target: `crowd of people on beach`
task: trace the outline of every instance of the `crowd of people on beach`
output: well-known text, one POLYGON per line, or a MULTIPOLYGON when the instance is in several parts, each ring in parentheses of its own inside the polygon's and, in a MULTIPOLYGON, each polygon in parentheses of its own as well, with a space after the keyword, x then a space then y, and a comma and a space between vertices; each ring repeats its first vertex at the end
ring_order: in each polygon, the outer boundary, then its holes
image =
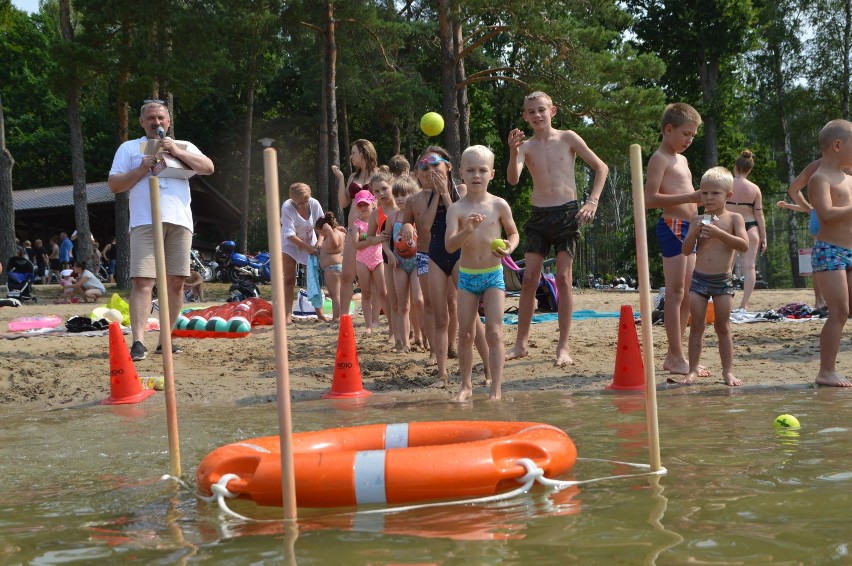
MULTIPOLYGON (((379 327, 378 313, 385 312, 394 351, 428 350, 441 382, 448 382, 447 359, 458 356, 462 385, 453 400, 464 401, 472 395, 471 371, 474 347, 480 354, 491 399, 500 399, 503 362, 527 356, 530 327, 543 262, 552 251, 556 257, 555 277, 559 294, 556 366, 572 364, 569 341, 573 306, 572 263, 581 225, 593 222, 609 169, 574 131, 554 129, 550 123, 557 110, 547 93, 535 92, 524 98, 523 119, 534 131, 530 139, 518 128, 509 133, 508 183, 517 184, 525 167, 533 180, 531 216, 525 226, 525 269, 518 309, 518 332, 514 346, 504 351, 502 324, 504 291, 502 259, 517 248, 520 237, 507 202, 486 192, 494 173, 494 155, 487 147, 472 145, 462 154, 459 171, 454 171, 449 154, 437 145, 423 149, 410 173, 404 156, 394 156, 386 166, 379 166, 376 151, 368 139, 353 142, 349 158, 355 172, 347 179, 336 166, 339 203, 349 211, 342 227, 316 204, 309 215, 310 189, 301 183, 291 187, 291 198, 282 208, 282 238, 295 242, 297 231, 283 220, 289 206, 316 228, 297 244, 307 256, 315 255, 329 285, 333 311, 329 319, 318 307, 320 318, 333 321, 348 313, 356 280, 361 290, 365 332, 372 333, 379 327), (580 203, 573 172, 578 155, 594 172, 592 188, 580 203)), ((661 143, 648 162, 645 189, 645 207, 662 209, 656 231, 662 252, 666 293, 664 321, 668 347, 663 366, 674 383, 691 384, 711 373, 700 363, 708 302, 712 301, 724 384, 743 385, 733 372, 734 361, 730 314, 746 312, 756 282, 755 262, 767 243, 761 191, 748 177, 754 167, 753 152, 744 149, 730 170, 717 165, 704 173, 697 191, 684 152, 691 144, 702 122, 699 113, 687 103, 668 104, 661 121, 661 143), (737 254, 743 257, 744 285, 740 304, 735 310, 732 271, 737 254), (692 319, 686 352, 683 347, 687 324, 692 319)), ((826 125, 819 139, 822 158, 809 166, 789 189, 794 204, 783 202, 778 205, 814 215, 814 278, 818 305, 829 315, 820 340, 821 363, 815 380, 819 385, 852 386, 852 381, 835 372, 835 359, 849 307, 850 282, 844 276, 852 271, 852 236, 847 219, 852 212, 852 184, 841 173, 852 153, 852 123, 837 119, 826 125), (807 185, 812 204, 800 194, 807 185), (821 290, 828 280, 831 292, 821 290)), ((292 256, 293 268, 286 274, 290 290, 295 283, 295 264, 308 261, 292 256)))
MULTIPOLYGON (((558 337, 554 360, 555 366, 571 365, 570 336, 573 306, 572 267, 581 226, 594 222, 609 169, 577 133, 552 127, 557 108, 547 94, 537 90, 524 98, 522 117, 534 132, 530 138, 519 128, 509 132, 507 182, 517 185, 525 168, 532 178, 531 213, 525 226, 524 273, 518 307, 517 337, 513 346, 505 350, 502 325, 505 294, 502 260, 515 251, 521 239, 508 202, 487 191, 495 172, 493 151, 479 144, 463 151, 457 172, 447 151, 436 144, 424 148, 411 168, 405 157, 397 154, 381 166, 373 143, 362 138, 352 143, 349 158, 354 172, 347 178, 338 166, 331 167, 338 184, 338 202, 346 213, 342 224, 312 196, 306 183, 292 183, 280 214, 285 297, 294 296, 298 265, 306 266, 308 295, 319 319, 333 322, 350 313, 357 280, 365 333, 388 332, 394 352, 427 351, 441 383, 448 384, 447 359, 458 357, 462 384, 452 399, 461 403, 472 396, 473 349, 481 357, 490 400, 500 399, 504 362, 528 355, 530 330, 543 263, 554 252, 558 300, 558 337), (594 173, 592 186, 581 203, 576 186, 575 165, 578 156, 594 173), (323 311, 323 282, 333 306, 329 315, 323 311)), ((737 252, 743 255, 745 284, 738 310, 746 310, 755 282, 755 259, 767 246, 760 188, 747 179, 754 165, 752 153, 744 149, 731 170, 717 165, 704 173, 697 191, 684 152, 691 144, 702 122, 699 113, 687 103, 668 104, 661 119, 661 143, 648 162, 644 189, 645 207, 662 211, 656 230, 661 249, 666 292, 663 315, 668 348, 663 365, 675 383, 690 384, 710 374, 700 363, 708 302, 712 300, 724 383, 732 387, 744 383, 733 372, 734 354, 730 323, 734 292, 732 270, 737 252), (691 322, 686 354, 682 345, 690 316, 691 322)), ((836 372, 835 363, 843 327, 849 314, 852 265, 852 174, 852 123, 837 119, 826 124, 818 137, 822 157, 805 169, 788 190, 794 204, 782 202, 777 205, 812 214, 814 288, 828 315, 820 339, 820 363, 815 382, 822 385, 850 387, 852 382, 836 372), (800 192, 807 185, 810 203, 800 192)), ((177 145, 163 132, 169 128, 170 114, 163 101, 145 101, 138 120, 147 135, 119 147, 108 182, 114 192, 130 191, 131 227, 131 357, 136 361, 148 355, 142 338, 155 276, 148 179, 159 157, 140 152, 140 141, 158 140, 199 174, 213 173, 213 163, 192 144, 177 145)), ((174 321, 184 300, 192 232, 188 185, 184 179, 160 179, 170 310, 174 321)), ((52 270, 69 265, 71 241, 64 232, 51 248, 32 252, 52 270)), ((79 261, 74 268, 79 280, 91 281, 91 273, 79 261)), ((286 323, 293 321, 293 300, 285 301, 286 323)), ((96 294, 89 288, 79 289, 86 298, 96 294)))

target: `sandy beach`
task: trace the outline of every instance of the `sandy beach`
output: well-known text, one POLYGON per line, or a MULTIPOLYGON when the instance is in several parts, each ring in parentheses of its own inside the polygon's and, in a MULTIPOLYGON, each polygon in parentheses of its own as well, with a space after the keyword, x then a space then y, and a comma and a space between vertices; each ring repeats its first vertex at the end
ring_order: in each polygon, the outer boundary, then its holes
MULTIPOLYGON (((88 406, 109 396, 109 336, 87 336, 62 334, 24 335, 7 331, 7 323, 17 317, 57 315, 65 319, 90 313, 95 304, 53 304, 59 293, 59 286, 36 286, 39 303, 0 309, 0 404, 43 410, 88 406)), ((173 356, 178 404, 239 405, 271 403, 276 399, 274 340, 271 326, 256 327, 248 337, 237 339, 176 339, 183 351, 173 356)), ((561 390, 571 392, 597 392, 613 382, 619 325, 618 317, 575 320, 572 329, 573 366, 554 368, 557 322, 533 324, 529 356, 505 363, 503 392, 510 397, 513 391, 561 390)), ((795 322, 758 322, 733 325, 735 352, 735 373, 747 387, 812 384, 818 367, 819 337, 823 321, 812 320, 795 322)), ((365 335, 362 316, 354 315, 363 388, 376 393, 415 394, 447 400, 459 385, 456 360, 450 361, 450 386, 444 389, 437 382, 434 367, 426 367, 427 353, 392 354, 386 333, 365 335)), ((287 327, 292 400, 316 399, 331 388, 338 337, 337 324, 299 321, 287 327)), ((600 313, 618 313, 623 304, 639 311, 639 295, 635 292, 576 290, 574 311, 591 310, 600 313)), ((808 289, 756 290, 750 311, 766 311, 794 302, 813 303, 813 292, 808 289)), ((702 361, 712 374, 692 387, 723 388, 715 333, 708 327, 702 361)), ((134 364, 139 376, 163 375, 162 357, 153 353, 158 338, 156 330, 146 334, 149 357, 134 364)), ((667 345, 662 326, 654 326, 654 364, 658 386, 665 387, 668 373, 661 368, 667 345)), ((474 402, 486 399, 481 363, 477 357, 474 372, 474 402)), ((204 307, 223 302, 227 295, 227 284, 209 286, 204 307)), ((838 359, 838 371, 847 373, 852 365, 852 356, 844 340, 838 359)), ((517 326, 506 324, 503 329, 507 346, 513 343, 517 326)), ((269 298, 271 287, 262 287, 263 298, 269 298)), ((517 305, 517 299, 508 297, 506 307, 517 305)), ((127 299, 127 291, 118 292, 127 299)))

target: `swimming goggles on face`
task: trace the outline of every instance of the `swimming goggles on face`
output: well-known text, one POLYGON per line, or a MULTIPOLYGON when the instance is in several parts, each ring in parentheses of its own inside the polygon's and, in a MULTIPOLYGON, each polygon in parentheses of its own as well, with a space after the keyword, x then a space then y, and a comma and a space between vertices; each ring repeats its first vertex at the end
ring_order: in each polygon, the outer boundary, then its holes
POLYGON ((419 161, 418 161, 416 165, 418 169, 423 170, 427 169, 428 166, 434 166, 440 163, 449 163, 449 161, 439 156, 433 154, 419 161))

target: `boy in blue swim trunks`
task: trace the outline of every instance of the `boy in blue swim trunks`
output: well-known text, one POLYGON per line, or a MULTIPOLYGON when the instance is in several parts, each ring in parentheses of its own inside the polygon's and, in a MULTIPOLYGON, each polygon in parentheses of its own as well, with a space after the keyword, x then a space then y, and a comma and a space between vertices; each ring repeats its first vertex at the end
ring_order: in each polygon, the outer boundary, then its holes
POLYGON ((472 396, 473 346, 480 296, 484 304, 488 363, 491 375, 490 400, 501 400, 502 373, 504 364, 504 348, 502 326, 505 292, 501 259, 512 252, 519 244, 519 234, 506 200, 487 193, 488 182, 494 177, 494 154, 485 146, 475 145, 467 148, 462 154, 460 167, 462 178, 467 188, 467 194, 448 208, 445 241, 446 250, 451 253, 460 249, 457 310, 459 322, 458 352, 462 385, 460 390, 452 399, 457 402, 464 402, 472 396), (500 239, 504 230, 507 240, 500 239))
POLYGON ((834 120, 825 125, 818 136, 822 155, 821 163, 808 182, 808 194, 819 221, 819 226, 812 254, 812 266, 815 281, 818 281, 828 308, 828 318, 823 327, 820 338, 820 366, 815 380, 816 384, 843 387, 852 387, 852 380, 835 372, 836 361, 843 329, 849 316, 852 299, 852 213, 852 178, 844 172, 845 168, 852 167, 852 123, 845 120, 834 120))
MULTIPOLYGON (((665 287, 664 320, 668 346, 663 368, 671 373, 686 375, 689 371, 689 364, 683 350, 682 342, 689 314, 689 299, 686 292, 690 284, 695 263, 695 255, 682 255, 682 243, 689 229, 689 221, 696 216, 700 195, 693 187, 692 176, 686 159, 682 154, 691 144, 701 123, 701 117, 693 107, 684 103, 673 103, 666 107, 661 121, 662 139, 660 146, 649 160, 644 192, 646 208, 662 208, 662 214, 656 229, 658 240, 662 249, 665 287)), ((700 376, 709 376, 705 368, 700 368, 700 376)))
POLYGON ((705 172, 701 180, 700 194, 705 214, 693 218, 681 247, 682 256, 695 256, 695 268, 692 275, 689 298, 691 321, 688 345, 689 361, 689 371, 684 379, 668 381, 691 385, 699 376, 699 366, 709 298, 713 297, 715 318, 714 325, 718 340, 724 383, 730 386, 740 386, 743 382, 733 375, 733 344, 730 327, 730 316, 734 292, 731 271, 736 253, 748 251, 749 243, 744 220, 740 214, 727 210, 725 204, 733 193, 733 176, 729 170, 723 167, 715 167, 705 172))

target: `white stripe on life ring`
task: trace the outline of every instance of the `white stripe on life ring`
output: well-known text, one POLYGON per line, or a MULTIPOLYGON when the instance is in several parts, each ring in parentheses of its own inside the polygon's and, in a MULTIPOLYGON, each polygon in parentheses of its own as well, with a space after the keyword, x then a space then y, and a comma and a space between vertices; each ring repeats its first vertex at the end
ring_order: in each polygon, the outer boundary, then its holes
POLYGON ((356 504, 386 503, 385 478, 385 450, 380 450, 358 451, 355 456, 354 469, 354 481, 356 504))
POLYGON ((408 443, 409 423, 395 423, 386 425, 385 440, 385 449, 398 448, 408 448, 408 443))

